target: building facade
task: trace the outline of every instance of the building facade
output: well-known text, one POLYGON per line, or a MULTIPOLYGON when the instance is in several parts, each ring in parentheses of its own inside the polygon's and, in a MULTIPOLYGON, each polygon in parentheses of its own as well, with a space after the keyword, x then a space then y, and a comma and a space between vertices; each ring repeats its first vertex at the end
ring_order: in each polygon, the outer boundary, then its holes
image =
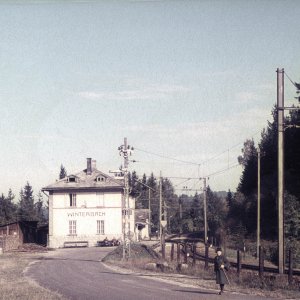
MULTIPOLYGON (((85 243, 89 246, 95 246, 97 242, 106 239, 122 239, 122 205, 124 190, 123 180, 117 179, 101 172, 96 167, 96 161, 89 158, 87 160, 87 168, 79 173, 72 174, 42 189, 49 193, 49 225, 48 246, 54 248, 64 247, 71 243, 85 243)), ((134 232, 134 199, 130 198, 130 227, 134 232)))

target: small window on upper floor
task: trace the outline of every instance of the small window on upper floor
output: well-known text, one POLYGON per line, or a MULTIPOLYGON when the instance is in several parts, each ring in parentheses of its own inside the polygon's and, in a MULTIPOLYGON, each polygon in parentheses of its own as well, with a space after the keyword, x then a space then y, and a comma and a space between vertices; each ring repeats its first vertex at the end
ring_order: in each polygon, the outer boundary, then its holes
POLYGON ((105 182, 106 178, 102 176, 98 176, 96 179, 97 182, 105 182))
POLYGON ((78 178, 75 176, 70 176, 67 178, 67 182, 78 182, 78 178))

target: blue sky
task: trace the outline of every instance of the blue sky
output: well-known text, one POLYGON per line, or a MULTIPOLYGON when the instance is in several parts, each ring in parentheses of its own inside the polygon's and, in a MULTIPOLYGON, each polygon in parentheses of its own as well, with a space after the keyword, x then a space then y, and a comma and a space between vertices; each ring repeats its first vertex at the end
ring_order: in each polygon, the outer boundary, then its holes
MULTIPOLYGON (((10 186, 16 194, 28 180, 36 190, 57 180, 61 162, 70 174, 85 169, 87 156, 96 159, 98 168, 105 172, 120 167, 121 161, 117 149, 126 135, 130 144, 137 148, 132 159, 139 161, 129 166, 140 174, 153 172, 157 175, 162 171, 163 176, 194 177, 210 175, 209 183, 213 190, 235 190, 242 169, 235 166, 245 139, 253 137, 255 141, 259 140, 261 130, 271 118, 271 110, 276 101, 276 69, 282 66, 293 80, 300 82, 299 35, 300 2, 296 1, 123 1, 0 1, 0 68, 0 95, 1 107, 0 132, 2 144, 0 148, 1 182, 1 192, 6 193, 10 186), (189 164, 149 154, 143 151, 194 163, 189 164)), ((295 89, 286 78, 285 95, 287 104, 296 104, 294 97, 295 89)), ((190 180, 184 184, 196 190, 203 184, 199 181, 190 180)), ((178 188, 182 187, 181 181, 174 181, 178 188)))

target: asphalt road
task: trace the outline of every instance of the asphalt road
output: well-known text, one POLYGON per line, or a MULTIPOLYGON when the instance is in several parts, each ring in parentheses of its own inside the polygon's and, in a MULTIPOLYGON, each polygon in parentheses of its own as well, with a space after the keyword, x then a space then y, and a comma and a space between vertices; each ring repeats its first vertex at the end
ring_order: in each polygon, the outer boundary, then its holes
POLYGON ((113 300, 159 300, 171 299, 173 300, 226 299, 265 300, 270 298, 258 297, 238 294, 226 293, 221 296, 217 295, 217 291, 208 290, 197 288, 182 287, 175 283, 173 284, 163 282, 149 278, 136 274, 124 274, 112 271, 99 262, 111 248, 78 248, 76 249, 61 249, 41 257, 37 262, 31 265, 26 272, 26 275, 33 279, 41 285, 47 288, 58 292, 69 299, 90 299, 113 300))

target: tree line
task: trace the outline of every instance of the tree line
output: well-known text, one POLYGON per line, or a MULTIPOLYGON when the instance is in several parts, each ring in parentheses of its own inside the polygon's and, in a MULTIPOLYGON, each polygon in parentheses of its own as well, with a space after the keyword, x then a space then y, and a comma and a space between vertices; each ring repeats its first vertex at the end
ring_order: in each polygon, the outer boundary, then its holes
MULTIPOLYGON (((203 213, 203 194, 196 193, 192 196, 183 193, 178 195, 175 191, 174 184, 167 178, 161 177, 161 184, 163 208, 163 219, 167 221, 167 232, 171 234, 186 233, 198 233, 203 232, 203 226, 204 222, 203 213)), ((136 209, 149 209, 150 204, 151 218, 151 230, 152 234, 156 234, 159 229, 160 186, 160 178, 155 177, 153 173, 148 177, 144 174, 140 179, 134 170, 129 176, 129 182, 131 191, 130 195, 136 199, 136 209)), ((213 192, 208 185, 207 192, 207 215, 208 225, 211 236, 219 235, 220 228, 222 228, 228 208, 226 200, 227 192, 213 192)))
MULTIPOLYGON (((262 130, 259 145, 255 145, 253 139, 246 139, 241 155, 237 158, 243 169, 236 192, 215 192, 207 187, 207 216, 209 236, 217 239, 219 243, 224 243, 229 240, 238 248, 242 248, 246 239, 255 240, 257 227, 257 182, 258 146, 261 152, 261 238, 270 241, 276 241, 278 224, 277 217, 278 213, 277 208, 277 140, 278 136, 277 129, 277 111, 275 106, 271 113, 273 117, 266 128, 262 130)), ((292 110, 285 119, 285 202, 284 208, 285 236, 285 241, 287 248, 300 249, 300 129, 292 126, 300 126, 300 111, 292 110)), ((162 197, 166 207, 167 232, 172 233, 183 233, 202 232, 204 227, 203 208, 203 194, 196 193, 192 196, 176 193, 172 182, 166 178, 162 178, 162 197)), ((137 208, 149 208, 150 202, 151 214, 152 232, 156 232, 159 227, 159 179, 152 174, 148 177, 144 174, 140 179, 135 172, 131 172, 130 177, 131 195, 136 198, 137 208), (149 190, 147 186, 151 187, 155 191, 149 190)))
MULTIPOLYGON (((277 202, 278 198, 277 193, 278 182, 277 160, 278 154, 277 111, 275 106, 272 112, 273 120, 269 122, 267 128, 262 131, 259 145, 255 145, 254 141, 249 139, 245 141, 239 161, 243 166, 243 170, 237 190, 233 197, 230 210, 231 214, 231 223, 235 226, 240 225, 244 231, 244 236, 252 236, 256 234, 257 188, 257 166, 258 158, 257 154, 259 146, 261 153, 261 237, 268 240, 276 240, 278 232, 278 213, 277 202)), ((285 185, 284 208, 285 242, 287 248, 299 249, 300 227, 300 129, 294 126, 300 126, 300 112, 296 110, 292 110, 285 119, 285 136, 284 147, 285 151, 284 164, 284 177, 285 185)))
POLYGON ((27 182, 25 186, 20 191, 18 200, 16 203, 15 198, 16 198, 11 189, 10 188, 7 195, 1 194, 0 199, 0 225, 3 225, 20 221, 38 221, 39 225, 47 223, 48 219, 48 208, 45 204, 43 200, 43 196, 40 191, 35 197, 32 186, 27 182))
MULTIPOLYGON (((38 221, 38 225, 47 224, 48 220, 48 203, 49 202, 45 203, 41 191, 39 191, 37 195, 34 195, 33 188, 28 181, 21 189, 17 200, 16 197, 10 188, 7 195, 1 194, 0 199, 0 225, 3 225, 19 221, 38 221)), ((59 175, 59 179, 63 179, 67 176, 67 172, 64 166, 61 164, 59 175)))

